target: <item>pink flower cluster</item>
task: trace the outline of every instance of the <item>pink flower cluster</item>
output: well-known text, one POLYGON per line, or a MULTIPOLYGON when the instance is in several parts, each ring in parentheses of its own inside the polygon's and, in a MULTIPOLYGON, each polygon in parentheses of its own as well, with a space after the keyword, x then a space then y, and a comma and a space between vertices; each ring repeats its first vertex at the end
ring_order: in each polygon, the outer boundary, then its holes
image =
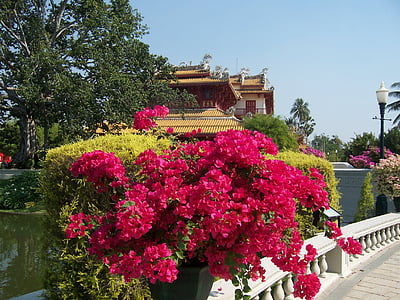
POLYGON ((337 241, 337 245, 342 248, 343 251, 349 254, 355 255, 358 254, 362 254, 362 247, 360 243, 356 241, 351 237, 340 237, 342 236, 342 232, 336 223, 330 221, 326 221, 325 223, 326 229, 325 233, 329 238, 334 239, 337 241))
MULTIPOLYGON (((369 149, 365 151, 360 155, 356 156, 350 155, 349 161, 351 165, 355 167, 356 168, 372 168, 375 164, 379 162, 380 158, 380 149, 377 147, 369 147, 369 149)), ((385 149, 384 154, 385 158, 387 158, 393 155, 393 154, 389 149, 385 149)))
POLYGON ((309 273, 311 274, 304 275, 300 275, 298 276, 296 281, 294 284, 294 296, 308 300, 310 300, 314 299, 314 297, 318 292, 321 286, 321 284, 318 277, 315 273, 309 273))
POLYGON ((139 111, 135 114, 134 119, 134 128, 140 130, 148 130, 151 128, 156 127, 156 124, 154 120, 156 117, 164 118, 168 115, 169 111, 168 107, 157 105, 153 109, 147 108, 141 111, 139 111))
POLYGON ((380 160, 380 162, 373 167, 372 172, 372 180, 375 184, 378 192, 390 197, 400 197, 400 155, 394 154, 387 158, 380 160))
POLYGON ((317 149, 316 149, 309 147, 307 148, 300 148, 300 151, 304 153, 309 155, 313 155, 317 157, 323 158, 327 157, 326 156, 324 152, 317 149))
POLYGON ((106 192, 110 186, 116 188, 124 185, 128 182, 128 178, 125 175, 125 170, 120 159, 115 157, 113 153, 105 153, 102 151, 97 150, 92 152, 83 154, 77 161, 73 163, 70 169, 72 175, 76 177, 80 175, 86 178, 87 181, 94 183, 96 189, 98 193, 106 192))
MULTIPOLYGON (((134 163, 141 167, 142 182, 128 183, 116 158, 112 160, 112 154, 103 154, 106 159, 98 160, 100 153, 83 155, 71 168, 75 176, 81 176, 90 180, 103 192, 105 183, 111 178, 118 182, 124 182, 124 194, 115 205, 114 209, 103 216, 87 216, 80 214, 72 217, 67 229, 67 237, 71 238, 85 234, 89 237, 89 253, 95 255, 110 267, 110 272, 123 275, 126 281, 143 276, 149 278, 150 282, 160 281, 171 282, 177 278, 178 266, 194 260, 207 263, 211 274, 228 280, 242 273, 245 265, 245 278, 264 279, 265 271, 261 265, 261 257, 269 257, 282 270, 302 275, 296 283, 296 294, 311 300, 319 290, 316 276, 306 274, 307 264, 316 258, 317 252, 311 245, 306 246, 306 255, 300 254, 303 243, 294 217, 299 205, 315 210, 329 207, 323 176, 314 168, 309 176, 303 175, 301 171, 278 160, 265 159, 264 154, 276 154, 278 149, 271 139, 258 132, 230 130, 218 133, 214 141, 198 141, 194 143, 179 144, 159 156, 152 149, 142 152, 134 163), (96 226, 88 232, 89 227, 95 220, 96 226), (115 164, 110 167, 110 160, 115 164)), ((355 248, 347 242, 342 244, 346 248, 355 248)))

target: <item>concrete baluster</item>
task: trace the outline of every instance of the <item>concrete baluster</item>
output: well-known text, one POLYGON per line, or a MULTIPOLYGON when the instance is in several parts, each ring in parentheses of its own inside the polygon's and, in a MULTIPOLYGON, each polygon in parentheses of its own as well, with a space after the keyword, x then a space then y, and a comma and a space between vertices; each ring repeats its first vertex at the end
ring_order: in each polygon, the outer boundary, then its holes
POLYGON ((375 250, 376 248, 377 241, 376 236, 376 232, 372 232, 371 235, 371 250, 375 250))
POLYGON ((378 231, 374 234, 376 234, 377 244, 376 242, 376 247, 379 248, 381 247, 382 239, 380 231, 378 231))
POLYGON ((285 294, 282 285, 282 280, 279 280, 276 285, 273 289, 273 294, 272 292, 273 298, 275 300, 284 300, 285 294))
POLYGON ((400 238, 400 224, 396 224, 395 226, 395 230, 396 234, 395 233, 395 237, 398 241, 400 238))
POLYGON ((293 294, 294 290, 292 276, 292 274, 290 274, 287 276, 287 280, 285 281, 283 286, 286 297, 285 296, 284 300, 293 300, 295 299, 293 294))
POLYGON ((362 247, 363 252, 362 254, 363 256, 366 251, 366 247, 367 247, 365 240, 365 236, 361 236, 363 237, 360 237, 360 243, 362 247))
POLYGON ((366 237, 366 241, 365 239, 366 245, 366 249, 365 249, 368 254, 370 252, 371 244, 371 239, 370 234, 367 234, 366 237))
POLYGON ((271 291, 272 291, 271 287, 269 287, 264 291, 263 295, 262 295, 260 300, 274 300, 274 298, 272 298, 272 296, 271 291))
POLYGON ((387 239, 385 229, 382 229, 381 231, 381 235, 382 239, 381 244, 382 245, 384 246, 386 241, 386 237, 387 239))
POLYGON ((316 274, 318 277, 320 274, 320 269, 318 261, 318 259, 316 259, 310 263, 312 264, 311 267, 311 272, 316 274))
POLYGON ((322 257, 321 255, 319 259, 320 261, 320 275, 318 275, 322 278, 325 278, 326 276, 326 272, 328 268, 327 260, 326 259, 326 255, 322 255, 322 257))
POLYGON ((386 244, 390 244, 390 243, 392 240, 391 232, 390 231, 390 227, 386 227, 385 232, 386 230, 386 244))
POLYGON ((396 239, 396 225, 392 225, 394 226, 390 226, 390 239, 393 243, 396 239))

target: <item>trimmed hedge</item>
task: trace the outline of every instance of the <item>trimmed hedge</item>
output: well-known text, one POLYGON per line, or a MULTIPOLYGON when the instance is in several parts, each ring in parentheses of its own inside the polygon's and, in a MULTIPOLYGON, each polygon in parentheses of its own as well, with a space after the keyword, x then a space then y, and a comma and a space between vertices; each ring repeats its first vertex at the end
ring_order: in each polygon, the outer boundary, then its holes
POLYGON ((100 261, 93 257, 88 255, 86 250, 87 242, 83 239, 66 240, 64 231, 71 215, 80 212, 88 214, 102 214, 113 206, 110 200, 110 195, 96 193, 91 183, 86 182, 86 180, 74 178, 69 171, 71 164, 84 153, 99 150, 106 152, 112 152, 122 160, 129 176, 134 179, 138 172, 132 163, 141 152, 151 148, 158 152, 169 147, 170 141, 163 139, 157 139, 157 137, 144 135, 127 134, 118 136, 110 135, 72 144, 66 145, 50 150, 47 155, 41 175, 40 184, 40 189, 43 194, 48 214, 46 224, 48 231, 45 253, 48 261, 45 282, 46 296, 51 299, 128 299, 137 300, 151 298, 146 282, 135 280, 126 284, 121 277, 110 274, 108 268, 100 261))
POLYGON ((354 222, 358 222, 375 216, 375 201, 373 193, 372 176, 371 172, 368 172, 363 182, 360 194, 360 198, 358 201, 358 209, 356 214, 354 218, 354 222))
MULTIPOLYGON (((269 158, 282 160, 287 164, 295 167, 301 170, 305 175, 309 175, 309 169, 312 168, 318 169, 324 177, 327 184, 326 192, 328 192, 329 202, 331 207, 340 212, 341 210, 339 201, 340 199, 340 195, 337 189, 338 182, 334 172, 333 165, 328 160, 311 155, 298 152, 288 151, 278 153, 278 155, 269 157, 269 158)), ((299 210, 297 219, 303 238, 307 239, 315 235, 320 229, 313 224, 313 215, 311 210, 304 209, 300 212, 299 210)))

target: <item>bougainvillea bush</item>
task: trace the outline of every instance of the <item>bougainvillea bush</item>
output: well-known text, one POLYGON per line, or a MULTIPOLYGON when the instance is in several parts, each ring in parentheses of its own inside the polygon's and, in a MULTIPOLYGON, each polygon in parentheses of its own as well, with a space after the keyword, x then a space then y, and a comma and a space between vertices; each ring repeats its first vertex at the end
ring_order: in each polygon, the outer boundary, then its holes
POLYGON ((400 197, 400 155, 394 154, 387 158, 380 160, 380 162, 373 167, 372 172, 372 181, 375 183, 377 191, 389 197, 400 197))
POLYGON ((317 149, 316 149, 309 147, 307 148, 300 148, 300 150, 301 152, 309 155, 313 155, 317 157, 324 158, 326 158, 326 156, 324 152, 317 149))
MULTIPOLYGON (((248 291, 248 280, 268 277, 261 265, 261 257, 269 257, 280 269, 298 274, 294 295, 311 300, 319 290, 319 280, 315 274, 306 274, 307 264, 318 255, 312 245, 307 245, 305 254, 300 255, 303 242, 294 219, 298 204, 314 211, 328 208, 328 201, 323 176, 313 168, 308 176, 279 160, 266 159, 264 154, 277 154, 277 148, 271 139, 258 132, 230 130, 218 133, 215 140, 178 144, 160 156, 150 149, 141 153, 134 164, 141 167, 142 180, 134 183, 126 176, 121 161, 111 153, 97 151, 84 154, 71 167, 72 175, 91 181, 99 193, 113 190, 114 209, 103 215, 86 215, 82 213, 71 216, 71 222, 66 229, 67 238, 89 238, 89 251, 108 266, 111 273, 122 274, 126 281, 144 276, 152 283, 157 281, 172 282, 176 279, 181 264, 207 263, 211 274, 241 285, 235 298, 246 298, 242 291, 248 291)), ((361 246, 351 238, 340 238, 340 230, 333 223, 327 222, 328 233, 349 253, 360 253, 361 246)))
MULTIPOLYGON (((369 147, 369 149, 365 151, 360 155, 355 156, 351 155, 349 157, 349 162, 353 167, 358 168, 365 168, 369 169, 379 162, 380 158, 380 149, 377 147, 369 147)), ((394 154, 388 149, 385 148, 384 153, 384 157, 387 158, 394 154)))

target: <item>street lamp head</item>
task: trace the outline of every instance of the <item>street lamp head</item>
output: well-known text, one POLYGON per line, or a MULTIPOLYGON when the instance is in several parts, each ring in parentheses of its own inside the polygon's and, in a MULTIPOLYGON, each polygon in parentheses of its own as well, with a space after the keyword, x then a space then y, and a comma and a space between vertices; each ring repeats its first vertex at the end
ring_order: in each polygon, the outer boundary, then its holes
POLYGON ((384 87, 384 83, 382 80, 380 87, 381 88, 376 91, 377 99, 378 103, 382 104, 386 104, 387 102, 387 101, 389 90, 384 87))

